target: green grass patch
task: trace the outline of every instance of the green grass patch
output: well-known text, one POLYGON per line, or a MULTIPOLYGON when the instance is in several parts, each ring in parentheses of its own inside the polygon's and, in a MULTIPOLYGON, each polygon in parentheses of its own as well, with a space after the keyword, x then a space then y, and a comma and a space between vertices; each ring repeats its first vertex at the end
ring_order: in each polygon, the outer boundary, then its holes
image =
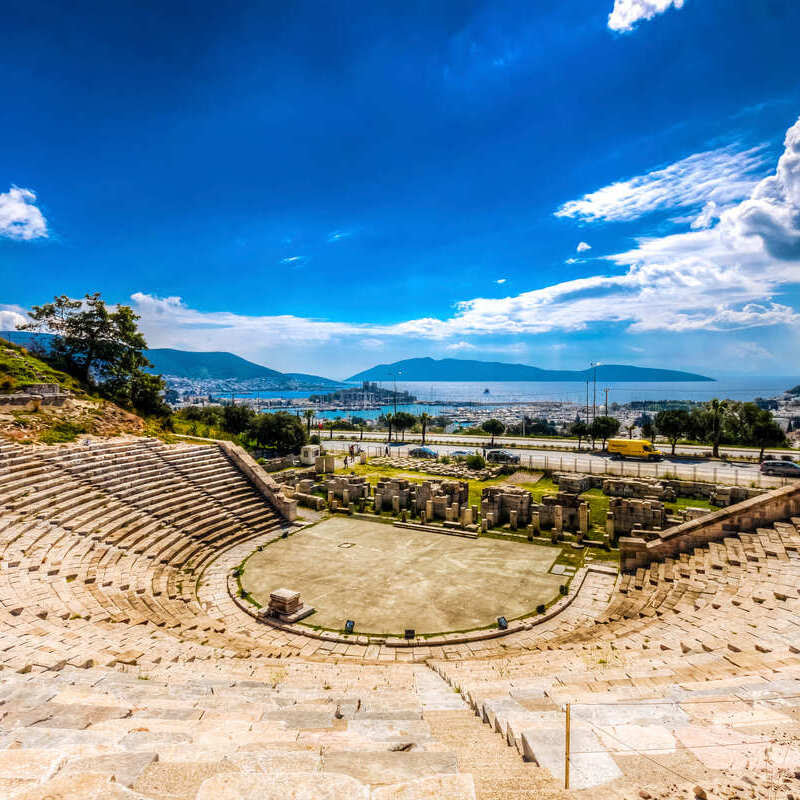
POLYGON ((51 428, 41 433, 39 437, 40 441, 47 444, 54 444, 71 442, 75 440, 79 435, 87 433, 87 428, 83 425, 67 421, 60 421, 53 424, 51 428))

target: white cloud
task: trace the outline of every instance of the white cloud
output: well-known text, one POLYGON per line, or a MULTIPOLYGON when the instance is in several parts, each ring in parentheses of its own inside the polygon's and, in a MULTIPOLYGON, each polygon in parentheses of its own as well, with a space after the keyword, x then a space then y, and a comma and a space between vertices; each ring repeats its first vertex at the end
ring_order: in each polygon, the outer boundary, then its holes
POLYGON ((343 239, 348 238, 353 234, 349 231, 343 230, 336 230, 328 234, 327 239, 327 243, 334 243, 343 239))
POLYGON ((376 350, 384 348, 384 341, 381 339, 367 337, 361 340, 361 346, 366 349, 372 350, 376 350))
POLYGON ((461 352, 462 351, 474 351, 478 349, 477 346, 469 342, 463 341, 458 341, 447 345, 445 349, 449 351, 461 352))
POLYGON ((7 193, 0 193, 0 237, 10 238, 15 240, 28 241, 39 238, 47 238, 49 234, 46 219, 36 204, 36 193, 29 189, 12 186, 7 193))
POLYGON ((576 252, 581 253, 586 252, 592 249, 588 243, 582 241, 577 245, 576 252))
POLYGON ((304 256, 292 256, 288 257, 285 257, 280 260, 280 263, 285 265, 292 266, 299 266, 305 263, 308 259, 304 256))
POLYGON ((631 31, 640 20, 649 20, 673 6, 677 9, 683 8, 684 0, 615 0, 613 9, 608 20, 608 27, 613 30, 621 32, 631 31))
POLYGON ((631 221, 654 211, 683 207, 700 207, 710 202, 722 205, 729 205, 749 195, 757 183, 756 173, 767 164, 762 146, 743 150, 727 146, 692 155, 665 167, 623 181, 617 182, 585 195, 580 199, 567 202, 557 209, 554 216, 575 218, 585 221, 631 221))
POLYGON ((507 279, 505 278, 500 278, 495 281, 498 285, 502 285, 502 284, 506 283, 507 279))
POLYGON ((23 310, 18 307, 8 306, 0 306, 0 330, 5 331, 12 331, 17 329, 17 326, 27 322, 28 318, 24 315, 23 310))
POLYGON ((571 257, 565 260, 565 264, 572 265, 578 263, 582 263, 582 260, 574 257, 571 257))
POLYGON ((720 217, 719 207, 715 201, 709 201, 703 208, 701 212, 691 223, 692 230, 703 230, 712 226, 714 221, 720 217))
MULTIPOLYGON (((719 223, 713 228, 638 240, 635 249, 607 257, 621 272, 578 278, 505 298, 473 298, 456 304, 455 313, 445 319, 427 317, 389 324, 333 322, 285 315, 250 317, 224 312, 202 312, 189 308, 177 296, 161 299, 140 292, 132 296, 150 345, 242 351, 242 342, 257 341, 265 346, 293 343, 306 346, 351 337, 368 338, 404 337, 408 339, 451 341, 446 349, 467 351, 475 347, 466 337, 493 335, 504 336, 582 330, 595 323, 619 323, 631 331, 726 331, 776 325, 800 326, 798 311, 776 299, 787 287, 800 284, 800 119, 786 134, 785 150, 773 175, 761 181, 745 200, 722 211, 719 223)), ((511 345, 524 350, 523 343, 511 345)))

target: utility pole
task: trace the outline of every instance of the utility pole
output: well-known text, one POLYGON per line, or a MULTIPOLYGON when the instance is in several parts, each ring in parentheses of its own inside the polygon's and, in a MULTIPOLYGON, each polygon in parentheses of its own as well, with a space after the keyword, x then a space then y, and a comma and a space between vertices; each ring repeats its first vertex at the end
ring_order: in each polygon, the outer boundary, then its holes
POLYGON ((589 379, 587 379, 586 384, 586 398, 585 421, 588 426, 590 424, 589 419, 589 379))
POLYGON ((610 389, 609 387, 603 389, 603 390, 605 394, 605 416, 608 416, 608 396, 610 389))
POLYGON ((592 415, 592 423, 596 417, 596 412, 597 408, 596 397, 597 367, 599 364, 599 362, 591 362, 590 366, 592 367, 593 371, 593 392, 592 415))
POLYGON ((565 770, 564 777, 565 789, 569 789, 570 775, 570 730, 571 724, 570 704, 566 703, 565 736, 565 770))

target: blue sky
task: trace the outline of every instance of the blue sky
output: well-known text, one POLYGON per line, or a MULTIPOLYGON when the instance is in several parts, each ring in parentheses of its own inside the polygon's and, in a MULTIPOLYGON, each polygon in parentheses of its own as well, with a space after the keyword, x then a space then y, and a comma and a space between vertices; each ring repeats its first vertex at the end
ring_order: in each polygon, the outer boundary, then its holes
POLYGON ((151 346, 230 350, 275 368, 343 377, 376 363, 424 355, 514 361, 547 367, 582 368, 591 359, 722 373, 791 374, 800 354, 800 94, 797 59, 800 5, 792 0, 564 0, 400 3, 62 3, 6 2, 0 51, 3 97, 0 139, 0 326, 10 326, 35 302, 98 290, 110 301, 134 304, 151 346))

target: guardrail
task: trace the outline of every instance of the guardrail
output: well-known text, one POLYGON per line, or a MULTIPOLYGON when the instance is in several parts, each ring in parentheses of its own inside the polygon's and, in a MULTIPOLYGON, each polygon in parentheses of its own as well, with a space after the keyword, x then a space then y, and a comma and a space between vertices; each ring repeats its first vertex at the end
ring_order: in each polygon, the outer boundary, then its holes
MULTIPOLYGON (((742 469, 717 462, 706 465, 690 465, 671 462, 614 461, 566 455, 531 454, 521 455, 518 466, 538 471, 553 472, 572 472, 613 477, 624 477, 677 479, 758 488, 775 488, 798 482, 794 479, 765 476, 755 469, 742 469)), ((420 445, 412 444, 388 448, 388 458, 404 458, 409 456, 409 451, 420 445)), ((386 456, 387 446, 362 445, 360 449, 370 457, 386 456)), ((336 447, 335 440, 321 442, 327 451, 343 455, 349 455, 348 449, 336 447)))

